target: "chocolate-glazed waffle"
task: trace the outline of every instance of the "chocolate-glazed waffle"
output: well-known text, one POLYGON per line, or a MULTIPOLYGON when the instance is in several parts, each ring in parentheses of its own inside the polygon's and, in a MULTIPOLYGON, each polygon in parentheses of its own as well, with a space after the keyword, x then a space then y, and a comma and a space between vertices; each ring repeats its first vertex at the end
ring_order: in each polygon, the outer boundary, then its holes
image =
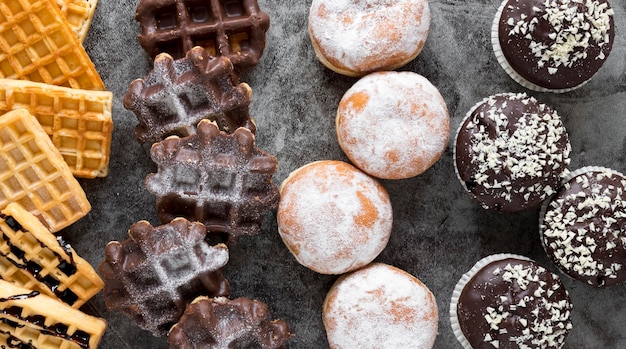
POLYGON ((88 29, 89 29, 98 0, 56 0, 57 4, 68 23, 77 36, 80 42, 82 43, 87 35, 88 29))
POLYGON ((113 96, 111 92, 73 89, 52 85, 21 80, 0 79, 0 115, 13 109, 26 108, 39 122, 61 154, 75 176, 86 178, 103 177, 107 175, 110 155, 110 148, 113 126, 111 111, 113 96))
POLYGON ((206 229, 201 223, 188 221, 183 218, 178 218, 165 225, 154 227, 146 221, 135 223, 129 230, 130 239, 121 242, 113 241, 105 247, 105 260, 100 263, 98 270, 105 280, 104 297, 107 307, 124 312, 129 316, 143 329, 151 331, 154 336, 164 336, 171 326, 176 323, 189 303, 199 295, 227 296, 230 290, 229 285, 219 269, 227 263, 229 256, 227 247, 222 244, 211 246, 205 241, 206 229))
POLYGON ((183 138, 173 136, 153 145, 151 151, 151 156, 158 166, 158 172, 146 176, 146 189, 157 197, 156 204, 159 218, 164 222, 180 216, 192 220, 202 222, 207 228, 208 234, 220 236, 227 239, 227 243, 235 243, 242 235, 254 235, 260 232, 260 228, 266 211, 277 206, 279 198, 278 187, 271 181, 278 165, 277 158, 256 147, 254 135, 247 129, 239 128, 232 134, 227 134, 205 119, 199 123, 196 135, 183 138))
POLYGON ((93 90, 104 90, 104 85, 93 64, 76 36, 63 16, 57 4, 51 0, 0 0, 0 78, 8 78, 28 80, 75 88, 93 90))
POLYGON ((82 188, 72 174, 62 157, 36 119, 25 109, 17 109, 7 113, 0 117, 0 209, 5 208, 10 202, 16 202, 28 211, 34 214, 51 232, 56 232, 73 223, 88 213, 91 207, 82 188))
POLYGON ((38 292, 23 288, 0 279, 0 348, 39 349, 86 349, 97 348, 107 325, 105 320, 88 315, 61 302, 38 292))
POLYGON ((168 342, 171 348, 247 348, 270 349, 287 349, 286 343, 293 335, 287 323, 282 320, 268 321, 269 312, 268 307, 260 301, 252 300, 242 297, 232 300, 223 297, 211 298, 202 296, 196 299, 189 305, 179 322, 172 329, 168 335, 168 342))
POLYGON ((230 58, 237 70, 241 71, 257 65, 265 47, 265 34, 269 27, 269 16, 264 12, 260 10, 256 0, 140 0, 135 17, 141 24, 142 32, 138 37, 140 44, 149 55, 153 57, 162 52, 167 52, 175 58, 183 57, 185 53, 195 46, 201 46, 208 50, 212 56, 225 56, 230 58))
POLYGON ((171 135, 184 137, 195 133, 196 126, 199 121, 206 118, 216 122, 220 129, 230 133, 240 127, 245 127, 255 132, 256 128, 249 114, 249 105, 251 101, 251 88, 245 83, 239 83, 239 78, 234 72, 232 62, 226 57, 213 57, 200 47, 195 47, 183 58, 175 60, 169 54, 163 53, 158 55, 154 62, 154 68, 145 79, 138 79, 132 82, 124 99, 124 106, 135 113, 139 122, 135 129, 135 137, 140 143, 160 141, 171 135))
POLYGON ((0 278, 28 289, 37 291, 58 299, 66 303, 74 308, 78 308, 102 289, 103 282, 89 263, 76 254, 74 250, 59 237, 55 236, 48 231, 37 218, 15 203, 10 203, 0 214, 0 278))

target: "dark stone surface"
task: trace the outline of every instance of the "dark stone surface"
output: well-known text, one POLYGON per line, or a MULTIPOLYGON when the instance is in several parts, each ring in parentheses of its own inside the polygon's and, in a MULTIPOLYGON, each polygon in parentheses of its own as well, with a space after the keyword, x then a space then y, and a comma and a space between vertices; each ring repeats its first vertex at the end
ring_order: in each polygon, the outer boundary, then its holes
MULTIPOLYGON (((499 0, 432 0, 430 4, 432 16, 431 31, 423 51, 415 60, 403 68, 423 75, 439 88, 449 108, 453 133, 469 108, 488 95, 503 92, 526 92, 558 110, 569 133, 572 145, 572 169, 588 165, 607 166, 626 173, 626 19, 626 4, 621 0, 611 1, 616 11, 616 39, 613 51, 602 69, 586 86, 563 95, 529 92, 511 80, 498 64, 492 52, 489 35, 499 0)), ((442 159, 425 173, 412 179, 382 182, 389 192, 394 210, 394 227, 389 244, 377 260, 403 269, 418 277, 432 290, 438 301, 440 321, 436 348, 458 348, 448 318, 450 296, 457 281, 480 258, 493 253, 507 252, 525 255, 556 272, 540 245, 538 234, 538 210, 508 215, 484 211, 463 190, 453 172, 452 139, 442 159)), ((266 49, 259 65, 241 77, 252 87, 254 98, 249 110, 257 125, 257 145, 278 157, 280 167, 274 178, 278 184, 293 170, 311 161, 323 159, 347 160, 338 145, 334 130, 335 112, 341 96, 357 80, 338 75, 323 67, 316 59, 307 34, 308 0, 261 1, 260 6, 271 18, 266 49)), ((137 0, 100 0, 85 46, 108 88, 115 94, 113 113, 115 126, 109 175, 104 179, 80 180, 94 209, 87 216, 61 232, 78 252, 95 266, 102 260, 105 245, 112 240, 124 240, 131 224, 143 219, 158 225, 154 197, 144 189, 143 182, 146 175, 157 170, 149 156, 149 148, 138 144, 131 135, 137 122, 133 113, 123 108, 122 99, 133 79, 146 77, 152 63, 138 44, 139 25, 133 18, 137 0)), ((231 283, 232 297, 256 298, 268 304, 272 317, 286 320, 297 335, 290 342, 290 348, 327 348, 321 317, 322 300, 336 277, 317 274, 299 265, 283 245, 277 232, 275 212, 267 213, 261 235, 244 239, 231 250, 231 260, 223 271, 231 283)), ((621 310, 626 299, 626 285, 597 289, 563 277, 574 305, 573 330, 565 344, 567 348, 626 348, 626 312, 621 310)), ((82 308, 85 312, 106 318, 109 324, 100 348, 167 348, 165 338, 156 338, 136 326, 123 314, 106 310, 101 293, 82 308)))

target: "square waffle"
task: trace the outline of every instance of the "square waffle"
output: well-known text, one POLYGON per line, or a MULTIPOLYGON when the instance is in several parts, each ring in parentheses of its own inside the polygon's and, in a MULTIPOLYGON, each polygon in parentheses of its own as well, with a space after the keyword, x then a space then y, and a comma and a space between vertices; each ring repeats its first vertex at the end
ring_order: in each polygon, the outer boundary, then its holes
POLYGON ((241 71, 257 65, 265 47, 265 34, 269 27, 270 20, 268 15, 260 10, 256 0, 140 0, 137 9, 135 18, 140 22, 142 32, 138 37, 140 44, 149 55, 154 58, 158 54, 164 52, 168 53, 176 59, 183 57, 193 46, 202 46, 214 56, 225 56, 229 58, 237 70, 241 71))
POLYGON ((52 232, 56 232, 76 221, 88 213, 91 208, 84 192, 60 154, 36 119, 25 109, 18 109, 7 113, 0 118, 0 209, 4 209, 10 202, 16 202, 33 214, 52 232))
POLYGON ((24 108, 36 117, 59 151, 75 176, 86 178, 103 177, 107 175, 113 126, 111 113, 113 96, 111 92, 105 91, 94 91, 74 89, 22 80, 0 79, 0 115, 13 109, 24 108))
POLYGON ((86 36, 92 20, 95 9, 97 4, 97 0, 56 0, 57 4, 68 23, 78 38, 80 42, 83 42, 86 36))
POLYGON ((107 325, 105 320, 91 316, 36 291, 32 291, 12 284, 0 279, 0 348, 77 349, 97 348, 107 325))
POLYGON ((0 78, 11 78, 43 82, 55 85, 92 90, 104 90, 104 85, 93 64, 76 36, 63 16, 57 4, 50 0, 0 0, 0 78))
POLYGON ((63 301, 74 308, 78 308, 102 289, 104 284, 91 265, 76 254, 72 248, 47 230, 37 218, 17 204, 11 202, 0 214, 0 270, 0 278, 22 287, 40 292, 63 301))

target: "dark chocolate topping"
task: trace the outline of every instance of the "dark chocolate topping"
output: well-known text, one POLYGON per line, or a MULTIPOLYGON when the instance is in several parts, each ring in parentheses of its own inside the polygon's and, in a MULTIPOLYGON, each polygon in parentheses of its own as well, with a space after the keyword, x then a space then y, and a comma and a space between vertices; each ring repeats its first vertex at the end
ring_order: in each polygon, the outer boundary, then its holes
POLYGON ((625 194, 626 178, 612 170, 598 168, 581 173, 566 182, 549 201, 540 228, 544 248, 554 263, 564 272, 571 277, 594 286, 609 286, 626 282, 626 192, 625 194))
POLYGON ((499 20, 498 37, 503 54, 513 70, 530 82, 539 86, 550 89, 562 89, 575 87, 587 81, 600 69, 611 50, 614 39, 614 30, 613 11, 606 0, 550 0, 509 0, 503 8, 502 14, 499 20))
POLYGON ((231 348, 236 349, 287 349, 286 343, 293 335, 287 323, 281 320, 267 321, 269 313, 267 306, 258 300, 251 300, 243 297, 233 300, 221 297, 213 299, 202 297, 195 300, 186 310, 179 323, 174 326, 168 336, 169 349, 199 348, 197 347, 221 349, 231 348))
POLYGON ((105 251, 105 260, 100 263, 98 270, 105 280, 104 299, 108 308, 119 310, 127 314, 142 328, 151 331, 154 336, 164 336, 171 326, 178 321, 187 305, 199 295, 224 296, 229 295, 229 286, 219 269, 228 262, 228 248, 223 244, 212 246, 205 242, 206 228, 198 222, 190 222, 183 218, 178 218, 167 224, 155 228, 144 220, 132 225, 129 231, 130 239, 120 242, 112 242, 107 245, 105 251))
POLYGON ((557 113, 551 108, 524 94, 514 94, 508 93, 491 96, 476 106, 460 127, 456 142, 456 165, 459 176, 472 196, 486 209, 493 209, 504 212, 516 212, 538 207, 545 198, 553 193, 568 172, 569 159, 571 148, 567 133, 557 113))
POLYGON ((186 136, 194 134, 197 123, 204 118, 216 122, 220 130, 231 133, 240 127, 246 127, 254 133, 256 128, 249 114, 249 105, 251 101, 251 89, 246 83, 239 83, 239 78, 234 72, 232 62, 226 57, 214 58, 201 47, 195 47, 183 58, 175 60, 168 54, 161 54, 154 60, 154 68, 145 79, 138 79, 132 82, 124 98, 124 106, 135 113, 139 123, 135 128, 135 137, 140 143, 160 141, 171 135, 186 136))
POLYGON ((142 32, 138 37, 140 44, 151 57, 163 52, 168 53, 175 58, 183 57, 192 47, 199 46, 203 47, 213 56, 224 56, 229 57, 239 72, 257 65, 265 47, 265 36, 270 24, 269 16, 264 12, 260 10, 256 0, 140 0, 137 7, 135 18, 141 24, 142 32))
POLYGON ((176 217, 184 217, 190 220, 202 222, 210 235, 225 235, 229 243, 235 243, 240 236, 258 234, 266 212, 270 209, 276 208, 279 198, 278 187, 271 181, 278 165, 277 158, 256 147, 254 135, 248 129, 240 128, 230 135, 223 132, 207 120, 202 120, 198 126, 196 135, 183 138, 172 137, 153 145, 151 152, 152 159, 158 166, 158 172, 148 175, 145 180, 147 190, 156 196, 158 215, 162 222, 167 222, 176 217))
POLYGON ((463 289, 459 297, 456 312, 462 332, 474 349, 491 349, 495 348, 508 349, 531 348, 535 349, 560 348, 572 326, 570 316, 572 307, 568 294, 558 276, 531 261, 514 258, 507 258, 489 263, 473 275, 463 289))

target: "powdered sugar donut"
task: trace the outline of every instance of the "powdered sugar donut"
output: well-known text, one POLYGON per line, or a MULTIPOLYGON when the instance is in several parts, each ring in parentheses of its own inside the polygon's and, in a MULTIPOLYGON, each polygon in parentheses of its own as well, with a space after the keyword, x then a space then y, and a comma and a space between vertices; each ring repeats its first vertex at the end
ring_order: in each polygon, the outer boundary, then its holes
POLYGON ((419 280, 401 269, 383 263, 374 263, 338 279, 327 294, 323 307, 323 320, 330 348, 357 348, 361 349, 376 348, 433 348, 438 328, 438 312, 435 298, 428 288, 419 280))
POLYGON ((363 171, 373 176, 388 179, 408 178, 421 174, 439 159, 447 147, 450 130, 450 120, 445 102, 436 87, 421 75, 410 72, 378 72, 366 76, 359 80, 344 94, 337 111, 336 128, 339 144, 350 160, 363 171))
POLYGON ((414 59, 422 49, 428 34, 430 25, 430 12, 427 0, 313 0, 309 14, 309 33, 313 47, 318 58, 325 66, 341 74, 352 76, 360 76, 373 71, 390 70, 400 67, 414 59))
POLYGON ((349 164, 339 161, 326 160, 308 164, 292 172, 280 187, 281 197, 277 211, 278 229, 285 244, 300 264, 317 272, 325 274, 341 274, 361 267, 369 263, 385 248, 390 236, 392 224, 392 209, 387 191, 375 180, 349 164))

